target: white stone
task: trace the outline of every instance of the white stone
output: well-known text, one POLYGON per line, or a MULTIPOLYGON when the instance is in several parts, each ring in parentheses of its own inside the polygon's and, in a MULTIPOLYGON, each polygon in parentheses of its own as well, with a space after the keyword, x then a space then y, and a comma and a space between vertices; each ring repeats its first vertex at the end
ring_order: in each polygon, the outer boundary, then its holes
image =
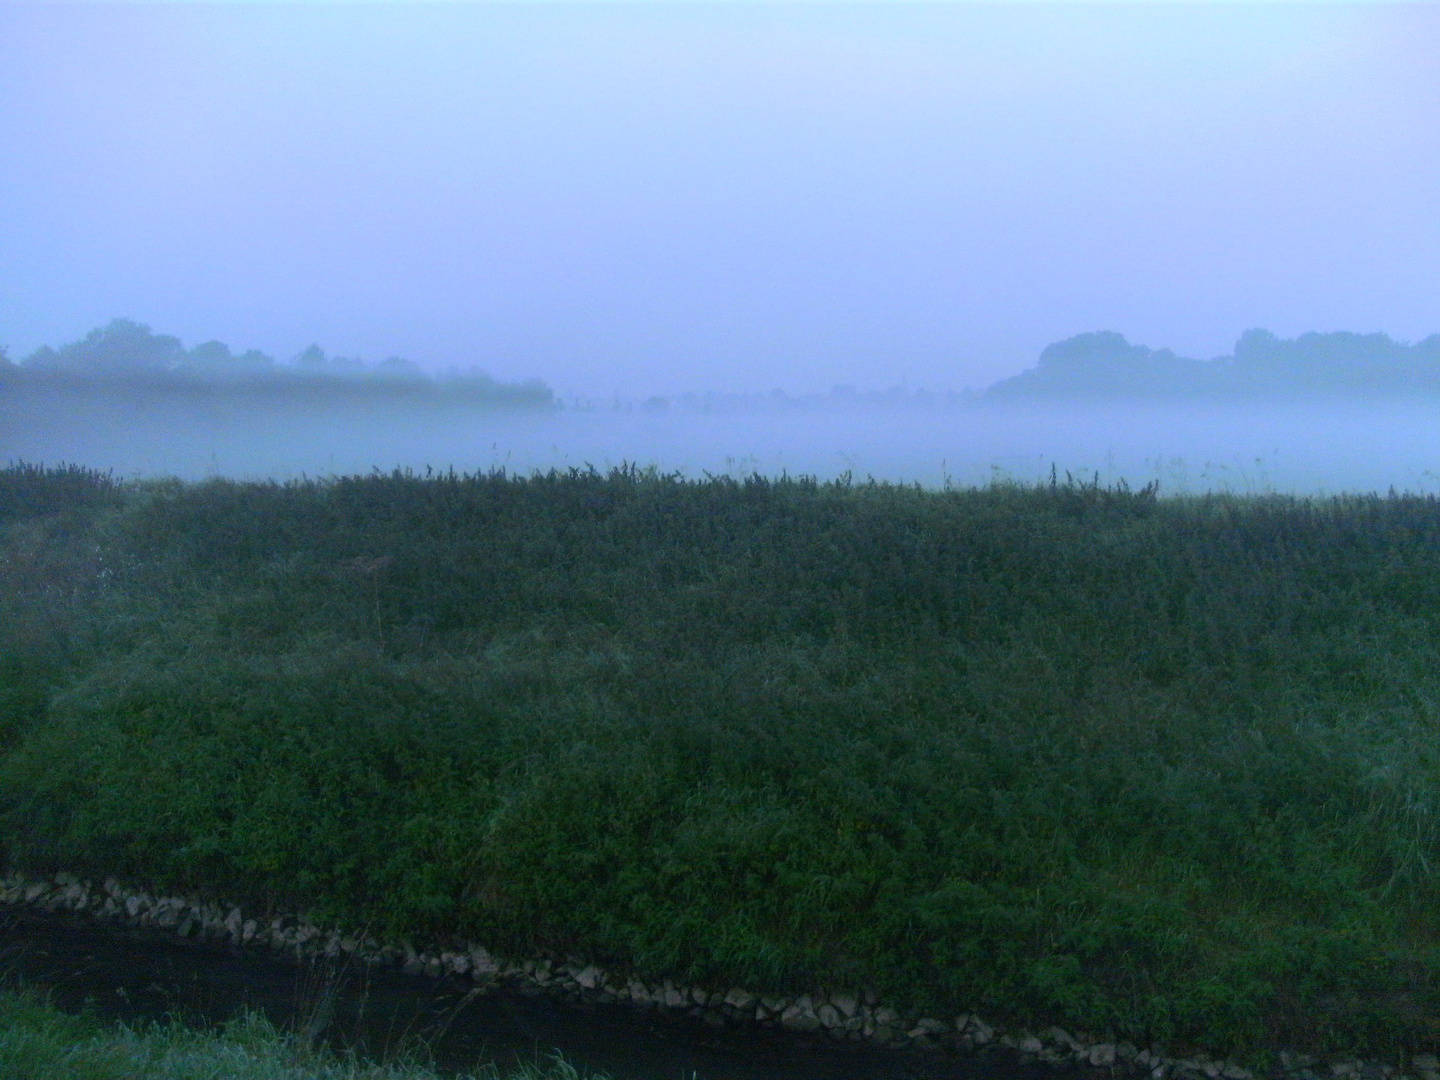
POLYGON ((725 995, 724 1004, 742 1012, 750 1010, 755 1005, 757 1000, 756 995, 741 988, 737 987, 732 989, 725 995))
POLYGON ((788 1030, 804 1032, 814 1031, 822 1025, 808 996, 803 996, 781 1013, 780 1024, 788 1030))

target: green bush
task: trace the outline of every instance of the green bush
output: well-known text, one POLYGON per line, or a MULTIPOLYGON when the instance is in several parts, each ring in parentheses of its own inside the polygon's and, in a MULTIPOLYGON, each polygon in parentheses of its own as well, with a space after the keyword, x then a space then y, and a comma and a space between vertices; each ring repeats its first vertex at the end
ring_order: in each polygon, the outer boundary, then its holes
MULTIPOLYGON (((275 1029, 261 1014, 247 1012, 237 1016, 221 1030, 198 1031, 176 1022, 135 1026, 102 1023, 93 1016, 73 1016, 62 1013, 32 991, 24 989, 0 991, 0 1075, 9 1080, 194 1080, 198 1077, 222 1077, 226 1080, 438 1080, 438 1073, 422 1063, 405 1060, 383 1063, 364 1062, 352 1056, 342 1057, 275 1029)), ((557 1055, 548 1065, 525 1065, 502 1073, 493 1066, 454 1076, 454 1080, 586 1080, 586 1075, 557 1055)))
POLYGON ((1379 1052, 1436 1038, 1440 644, 1440 504, 1426 498, 1182 498, 1074 484, 945 492, 800 479, 691 481, 630 469, 517 477, 395 474, 281 485, 222 482, 123 488, 117 505, 44 501, 0 526, 6 565, 46 563, 56 580, 88 581, 101 551, 104 584, 38 597, 14 580, 0 603, 65 624, 64 638, 1 635, 0 671, 36 671, 0 764, 0 837, 11 865, 116 875, 418 935, 471 936, 506 949, 578 952, 644 973, 777 990, 868 983, 904 1003, 1252 1053, 1280 1044, 1379 1052), (84 543, 52 544, 58 520, 84 543))

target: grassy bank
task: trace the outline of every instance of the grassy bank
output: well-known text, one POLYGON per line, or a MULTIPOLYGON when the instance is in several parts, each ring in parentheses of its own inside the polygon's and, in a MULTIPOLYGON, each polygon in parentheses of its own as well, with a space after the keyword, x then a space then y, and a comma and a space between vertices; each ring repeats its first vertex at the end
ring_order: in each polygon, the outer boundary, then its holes
MULTIPOLYGON (((174 1023, 136 1027, 103 1023, 92 1017, 67 1015, 50 1006, 42 997, 28 991, 0 990, 0 1075, 9 1080, 195 1080, 199 1077, 222 1077, 226 1080, 438 1080, 438 1074, 421 1063, 368 1064, 319 1050, 280 1032, 257 1014, 244 1014, 219 1031, 199 1031, 174 1023)), ((457 1076, 452 1080, 582 1080, 582 1076, 566 1062, 558 1060, 550 1066, 523 1069, 504 1074, 489 1069, 457 1076)))
POLYGON ((525 478, 383 476, 297 484, 118 485, 94 474, 14 468, 0 474, 0 838, 10 865, 120 876, 419 935, 460 934, 514 951, 551 949, 704 983, 778 989, 871 983, 889 1000, 1242 1054, 1276 1046, 1378 1054, 1435 1043, 1439 1030, 1440 502, 1416 498, 1181 498, 1073 485, 943 492, 798 480, 686 482, 632 471, 525 478))

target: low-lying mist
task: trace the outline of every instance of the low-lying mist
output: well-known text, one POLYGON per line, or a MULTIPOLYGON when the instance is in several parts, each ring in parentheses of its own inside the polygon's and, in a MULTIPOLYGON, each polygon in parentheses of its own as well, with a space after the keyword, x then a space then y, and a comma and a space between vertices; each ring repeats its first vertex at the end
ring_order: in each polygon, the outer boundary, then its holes
POLYGON ((1157 480, 1163 494, 1219 490, 1237 493, 1435 492, 1440 489, 1440 436, 1431 402, 1394 400, 1250 402, 940 402, 780 404, 708 409, 701 403, 624 403, 534 411, 370 399, 258 403, 224 396, 203 399, 109 392, 0 400, 0 462, 76 463, 132 477, 288 479, 402 469, 517 472, 632 463, 691 476, 762 473, 915 483, 928 487, 983 485, 995 480, 1047 482, 1052 472, 1138 487, 1157 480))
POLYGON ((1202 362, 1135 345, 1113 331, 1081 334, 1046 348, 1035 366, 982 392, 864 391, 845 386, 812 396, 687 394, 673 399, 559 400, 543 382, 499 383, 476 369, 436 377, 400 357, 374 365, 311 347, 287 363, 212 341, 191 348, 140 323, 118 319, 57 350, 43 347, 17 365, 0 356, 0 462, 66 463, 113 471, 123 477, 283 479, 401 470, 517 473, 630 464, 685 475, 795 475, 969 487, 1000 481, 1030 483, 1065 477, 1181 493, 1431 492, 1440 486, 1440 434, 1432 420, 1440 395, 1440 334, 1410 346, 1379 334, 1307 334, 1287 341, 1261 330, 1246 331, 1229 355, 1202 362))

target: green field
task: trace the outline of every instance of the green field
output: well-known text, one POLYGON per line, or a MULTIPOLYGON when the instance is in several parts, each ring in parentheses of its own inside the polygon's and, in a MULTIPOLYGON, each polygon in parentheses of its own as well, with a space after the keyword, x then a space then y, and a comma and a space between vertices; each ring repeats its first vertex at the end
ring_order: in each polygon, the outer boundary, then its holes
POLYGON ((382 475, 297 484, 121 484, 96 473, 17 466, 0 472, 0 834, 9 867, 108 875, 427 938, 459 935, 511 953, 568 952, 645 975, 774 990, 873 985, 892 1003, 1252 1056, 1280 1047, 1385 1056, 1440 1038, 1440 501, 1418 498, 1163 497, 1075 483, 953 491, 788 479, 686 481, 636 470, 527 477, 382 475))

